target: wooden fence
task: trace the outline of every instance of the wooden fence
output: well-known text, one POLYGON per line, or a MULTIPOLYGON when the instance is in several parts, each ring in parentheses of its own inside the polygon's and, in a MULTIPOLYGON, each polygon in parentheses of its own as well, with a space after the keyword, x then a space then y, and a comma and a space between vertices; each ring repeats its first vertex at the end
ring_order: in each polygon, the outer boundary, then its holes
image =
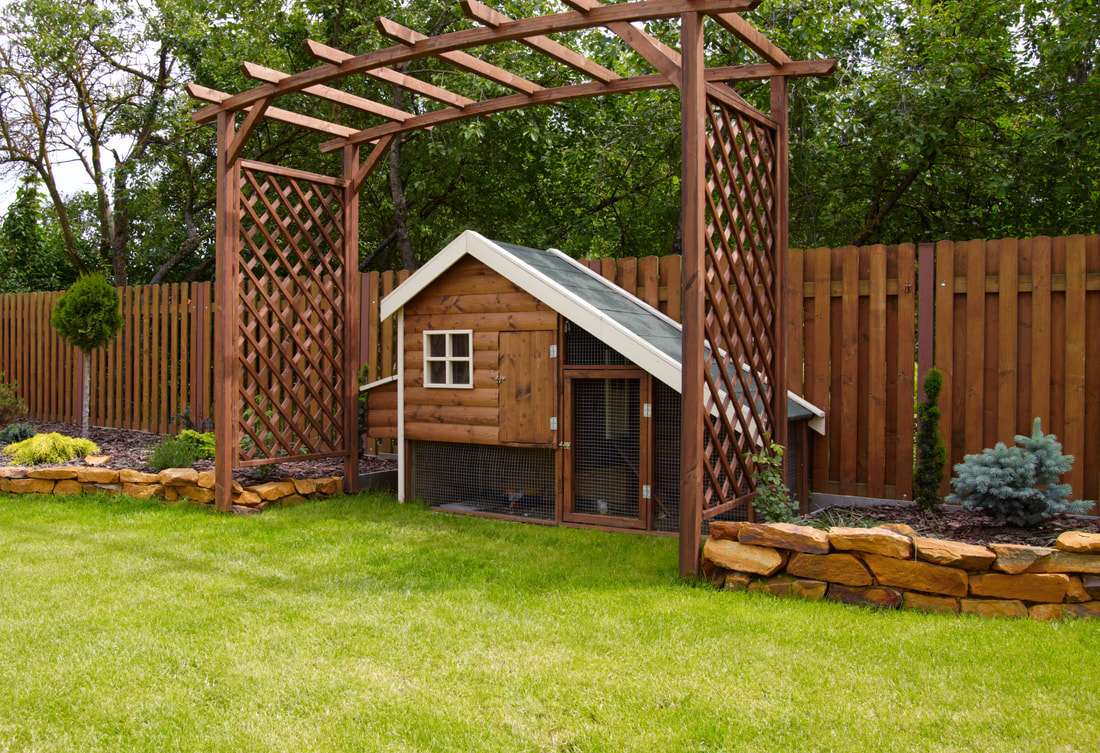
MULTIPOLYGON (((945 373, 942 427, 952 466, 968 454, 1029 431, 1034 416, 1077 458, 1069 479, 1078 498, 1100 499, 1100 236, 791 250, 789 265, 789 387, 827 411, 827 435, 815 441, 812 475, 814 491, 905 499, 912 497, 914 387, 933 363, 945 373)), ((209 283, 122 288, 124 327, 116 343, 91 359, 93 424, 171 433, 180 427, 173 418, 189 408, 196 423, 211 415, 212 290, 209 283)), ((35 418, 80 421, 80 355, 58 338, 47 323, 58 292, 0 296, 0 369, 19 384, 35 418)), ((680 315, 681 269, 679 257, 586 260, 589 267, 676 319, 680 315)), ((394 320, 379 321, 380 300, 408 276, 406 272, 363 273, 360 357, 370 381, 396 373, 394 320)), ((368 439, 368 452, 393 451, 390 440, 368 439)))

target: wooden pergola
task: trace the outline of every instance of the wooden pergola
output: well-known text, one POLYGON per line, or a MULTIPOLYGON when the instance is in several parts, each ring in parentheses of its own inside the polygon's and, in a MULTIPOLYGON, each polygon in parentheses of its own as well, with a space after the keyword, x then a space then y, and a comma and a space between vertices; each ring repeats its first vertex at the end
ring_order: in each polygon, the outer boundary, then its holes
POLYGON ((790 78, 831 75, 835 60, 793 61, 739 14, 753 9, 760 0, 641 0, 605 6, 594 0, 563 0, 570 11, 515 21, 475 0, 461 0, 466 15, 480 26, 430 37, 381 17, 376 28, 395 45, 358 56, 309 40, 305 49, 323 64, 294 74, 244 62, 241 70, 262 84, 234 95, 189 83, 188 93, 207 105, 191 116, 199 123, 217 123, 216 327, 215 331, 216 505, 222 511, 231 509, 233 467, 342 456, 346 491, 357 490, 357 384, 360 301, 357 280, 359 190, 399 134, 504 111, 599 96, 674 87, 681 92, 683 283, 683 427, 681 453, 680 571, 685 575, 697 573, 702 522, 752 501, 751 455, 763 436, 786 445, 786 353, 783 306, 787 248, 788 82, 790 78), (329 177, 241 158, 244 147, 263 117, 329 136, 320 151, 342 153, 342 175, 329 177), (516 40, 555 64, 577 70, 583 82, 546 87, 482 60, 467 51, 516 40), (551 38, 557 33, 600 28, 626 45, 655 69, 652 73, 624 77, 551 38), (475 100, 397 70, 402 63, 433 57, 514 92, 475 100), (432 100, 441 106, 421 114, 402 110, 333 87, 356 76, 368 76, 432 100), (704 59, 704 23, 709 20, 756 53, 760 63, 707 69, 704 59), (371 115, 378 123, 362 130, 275 106, 278 98, 296 93, 371 115), (642 29, 638 22, 679 18, 681 47, 678 52, 642 29), (770 112, 755 109, 732 87, 737 81, 770 81, 770 112))

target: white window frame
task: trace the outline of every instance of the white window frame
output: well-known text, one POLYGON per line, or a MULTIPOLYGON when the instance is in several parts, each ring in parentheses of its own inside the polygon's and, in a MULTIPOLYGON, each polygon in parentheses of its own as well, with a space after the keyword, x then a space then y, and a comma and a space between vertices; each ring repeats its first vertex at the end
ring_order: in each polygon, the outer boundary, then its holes
POLYGON ((473 389, 473 330, 437 330, 423 331, 423 383, 425 388, 456 389, 473 389), (430 355, 429 338, 438 335, 445 335, 446 353, 441 357, 434 357, 430 355), (466 335, 468 347, 466 356, 453 356, 452 351, 453 337, 457 335, 466 335), (445 363, 446 383, 438 383, 430 381, 431 372, 430 367, 431 363, 445 363), (467 363, 468 383, 453 383, 453 363, 467 363))

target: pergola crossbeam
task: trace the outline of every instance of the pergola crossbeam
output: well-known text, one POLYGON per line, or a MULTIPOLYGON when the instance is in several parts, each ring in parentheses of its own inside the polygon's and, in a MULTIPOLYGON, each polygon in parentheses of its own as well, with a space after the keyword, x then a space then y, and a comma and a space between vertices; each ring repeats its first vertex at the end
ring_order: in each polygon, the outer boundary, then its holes
MULTIPOLYGON (((319 99, 348 107, 397 122, 403 122, 413 117, 411 113, 324 85, 318 85, 306 88, 300 91, 319 99)), ((243 62, 240 67, 243 73, 253 79, 270 83, 278 83, 289 76, 289 74, 250 62, 243 62)))
POLYGON ((734 13, 718 13, 711 16, 714 20, 739 39, 768 62, 774 65, 784 65, 792 62, 788 55, 769 40, 751 24, 738 14, 734 13))
MULTIPOLYGON (((263 114, 269 119, 331 136, 336 136, 345 139, 357 134, 356 129, 336 124, 317 118, 269 106, 263 114)), ((232 96, 217 90, 188 82, 185 87, 192 98, 200 101, 213 103, 210 107, 202 108, 191 115, 192 119, 201 123, 207 121, 221 111, 221 105, 232 96)), ((254 105, 250 104, 242 110, 249 113, 254 105)))

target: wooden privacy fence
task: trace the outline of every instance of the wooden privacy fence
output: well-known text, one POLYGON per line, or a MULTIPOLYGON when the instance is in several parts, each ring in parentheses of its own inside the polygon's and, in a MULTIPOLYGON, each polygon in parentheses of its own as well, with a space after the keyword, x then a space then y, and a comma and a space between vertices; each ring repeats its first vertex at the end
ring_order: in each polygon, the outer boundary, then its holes
MULTIPOLYGON (((1078 498, 1100 499, 1100 236, 1067 237, 791 250, 789 261, 789 387, 827 411, 827 434, 816 439, 812 470, 814 491, 905 499, 912 498, 913 416, 917 361, 923 374, 933 363, 945 373, 942 428, 953 465, 971 453, 1029 431, 1036 415, 1077 459, 1069 479, 1078 498)), ((172 418, 189 408, 196 424, 211 414, 212 291, 209 283, 121 288, 124 328, 115 343, 92 359, 92 424, 172 433, 180 427, 172 418)), ((80 419, 80 354, 58 338, 47 322, 59 292, 0 296, 0 369, 18 383, 34 418, 75 422, 80 419)), ((584 261, 587 266, 674 318, 680 319, 681 259, 668 256, 584 261)), ((408 276, 407 272, 362 273, 360 357, 370 381, 396 373, 395 321, 379 321, 379 301, 408 276)), ((365 446, 369 452, 392 452, 392 440, 369 438, 365 446)))

